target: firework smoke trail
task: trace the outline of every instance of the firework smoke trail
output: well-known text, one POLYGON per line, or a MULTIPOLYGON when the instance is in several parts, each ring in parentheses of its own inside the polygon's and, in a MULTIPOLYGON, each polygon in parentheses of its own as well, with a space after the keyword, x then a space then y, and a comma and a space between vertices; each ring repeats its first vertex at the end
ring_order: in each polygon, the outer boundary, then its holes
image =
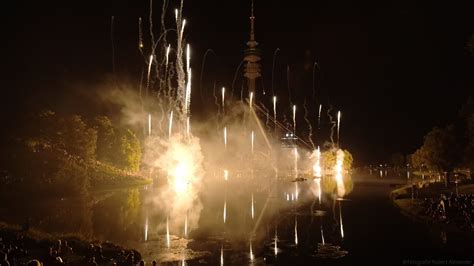
POLYGON ((254 218, 255 211, 254 208, 254 196, 252 193, 251 198, 251 215, 253 221, 254 218))
POLYGON ((224 144, 226 150, 227 148, 227 129, 228 128, 224 127, 224 144))
POLYGON ((205 102, 204 97, 202 93, 203 86, 202 85, 202 81, 204 73, 205 65, 208 53, 212 52, 217 58, 217 56, 212 49, 207 49, 205 53, 204 54, 202 63, 201 68, 200 78, 199 85, 199 91, 202 103, 204 103, 205 102))
POLYGON ((295 245, 298 245, 298 238, 297 223, 297 216, 295 216, 295 222, 294 231, 294 235, 295 245))
POLYGON ((334 121, 333 120, 332 113, 331 115, 332 107, 331 105, 330 107, 327 111, 327 115, 328 115, 331 126, 331 130, 330 139, 333 146, 334 146, 334 141, 333 137, 334 133, 334 130, 336 126, 336 122, 334 121))
POLYGON ((218 102, 218 98, 216 92, 216 82, 214 82, 213 89, 213 96, 215 101, 214 102, 217 108, 217 116, 219 116, 220 112, 220 107, 218 102))
POLYGON ((225 225, 226 221, 226 199, 224 203, 223 214, 223 222, 225 225))
POLYGON ((166 69, 167 69, 169 62, 169 61, 170 46, 171 46, 169 43, 166 49, 165 59, 165 63, 166 69))
POLYGON ((315 87, 315 73, 316 67, 319 67, 317 62, 315 61, 313 66, 312 81, 313 81, 312 84, 312 98, 315 99, 316 90, 315 87))
POLYGON ((222 243, 221 245, 221 249, 220 258, 220 265, 223 266, 224 264, 223 248, 223 247, 222 243))
POLYGON ((147 241, 148 239, 148 225, 149 227, 148 218, 148 214, 145 221, 145 230, 144 237, 144 241, 147 241))
POLYGON ((138 47, 141 53, 142 53, 143 43, 142 26, 142 19, 143 18, 139 17, 138 25, 138 29, 139 37, 138 47))
POLYGON ((253 92, 250 92, 249 103, 249 108, 252 109, 253 105, 253 96, 254 98, 253 92))
POLYGON ((152 126, 152 118, 150 113, 148 113, 148 136, 151 136, 152 126))
MULTIPOLYGON (((188 81, 187 79, 185 98, 185 114, 187 119, 189 119, 190 113, 191 92, 191 77, 192 75, 190 65, 190 47, 188 43, 186 50, 186 66, 188 81)), ((183 22, 183 28, 184 26, 184 20, 183 22)))
POLYGON ((339 136, 340 128, 341 112, 342 111, 338 111, 337 120, 337 143, 339 146, 339 138, 340 134, 339 136))
POLYGON ((290 87, 290 68, 288 64, 287 67, 287 87, 289 98, 290 104, 292 104, 291 90, 290 87))
POLYGON ((221 95, 222 97, 222 109, 224 115, 225 113, 225 87, 222 87, 221 95))
POLYGON ((188 214, 186 214, 184 228, 184 236, 187 237, 188 235, 188 214))
POLYGON ((152 47, 154 47, 155 43, 155 40, 153 30, 153 21, 152 17, 153 11, 153 6, 152 4, 153 0, 150 0, 150 5, 149 10, 150 8, 149 15, 149 22, 150 26, 149 31, 150 34, 152 47))
POLYGON ((254 143, 255 135, 254 137, 254 132, 252 129, 251 134, 251 152, 253 155, 254 151, 254 143))
POLYGON ((318 129, 320 129, 320 121, 322 108, 322 104, 319 105, 318 116, 318 129))
POLYGON ((169 122, 168 135, 170 139, 172 134, 173 116, 173 111, 171 111, 169 118, 169 122))
MULTIPOLYGON (((237 77, 237 73, 238 74, 240 69, 245 61, 243 59, 239 64, 235 72, 234 71, 233 83, 232 81, 231 92, 230 94, 232 98, 233 95, 234 93, 234 85, 237 77)), ((243 85, 242 87, 241 95, 241 99, 242 101, 242 97, 243 85)))
POLYGON ((315 148, 315 145, 312 139, 312 137, 313 131, 311 123, 308 118, 308 113, 309 113, 308 109, 306 105, 306 98, 304 101, 304 105, 303 105, 305 113, 304 114, 304 118, 308 126, 309 130, 308 138, 311 144, 313 149, 315 148))
POLYGON ((189 139, 190 136, 190 130, 191 132, 190 125, 190 117, 187 117, 186 120, 186 134, 189 139))
POLYGON ((278 253, 277 240, 278 242, 277 228, 275 228, 275 232, 274 243, 274 253, 275 257, 276 257, 278 253))
POLYGON ((182 112, 181 115, 183 116, 180 121, 186 122, 187 115, 186 88, 186 77, 185 70, 183 64, 183 33, 186 22, 186 20, 182 19, 183 0, 181 0, 180 10, 176 9, 175 10, 176 24, 177 34, 178 36, 176 52, 176 70, 178 85, 177 91, 177 95, 178 99, 181 99, 181 104, 180 108, 182 112))
POLYGON ((273 96, 273 110, 274 116, 275 130, 276 130, 277 125, 276 121, 277 123, 277 108, 276 110, 277 97, 275 96, 273 96))
POLYGON ((252 242, 250 238, 250 259, 253 263, 254 257, 252 245, 252 242))
POLYGON ((280 52, 280 49, 278 48, 276 48, 273 55, 272 72, 272 81, 271 85, 272 91, 272 95, 275 95, 274 90, 274 76, 275 62, 276 56, 279 50, 280 52))
POLYGON ((293 131, 296 136, 296 105, 293 105, 293 131))
POLYGON ((344 238, 344 231, 343 227, 342 214, 342 210, 341 201, 339 201, 339 211, 340 219, 339 224, 340 222, 340 228, 341 238, 344 238))
POLYGON ((147 79, 146 96, 147 98, 148 96, 149 86, 150 82, 151 68, 153 61, 153 54, 151 54, 149 60, 148 66, 147 79))

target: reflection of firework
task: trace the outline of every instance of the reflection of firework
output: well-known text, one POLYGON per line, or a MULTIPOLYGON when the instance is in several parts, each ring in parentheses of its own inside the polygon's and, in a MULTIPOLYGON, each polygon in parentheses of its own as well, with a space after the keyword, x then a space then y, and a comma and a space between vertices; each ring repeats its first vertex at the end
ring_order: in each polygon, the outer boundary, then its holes
POLYGON ((337 151, 336 160, 336 164, 334 169, 335 171, 335 177, 337 185, 337 195, 340 197, 344 196, 345 192, 345 188, 344 188, 342 172, 343 170, 344 152, 340 149, 338 150, 337 151))

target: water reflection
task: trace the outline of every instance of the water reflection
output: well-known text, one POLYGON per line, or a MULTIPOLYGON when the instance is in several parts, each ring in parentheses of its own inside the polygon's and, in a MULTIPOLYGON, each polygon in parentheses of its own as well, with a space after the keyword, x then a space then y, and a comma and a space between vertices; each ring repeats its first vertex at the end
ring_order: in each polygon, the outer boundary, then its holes
MULTIPOLYGON (((230 178, 224 181, 220 174, 221 181, 233 193, 227 193, 227 189, 221 191, 217 185, 209 184, 210 195, 203 195, 203 207, 198 228, 191 228, 189 214, 184 212, 180 218, 173 217, 163 205, 166 200, 158 197, 160 186, 154 186, 94 193, 88 198, 72 199, 50 202, 38 202, 35 208, 26 203, 22 212, 35 214, 34 226, 53 232, 68 232, 79 233, 98 239, 111 241, 139 250, 146 261, 171 262, 184 264, 199 260, 215 264, 232 264, 243 265, 245 261, 256 262, 266 251, 276 260, 289 256, 297 256, 302 249, 328 251, 326 245, 336 245, 344 236, 342 205, 339 201, 339 233, 326 229, 337 224, 325 213, 330 211, 334 200, 324 194, 326 200, 322 201, 323 193, 321 179, 293 183, 288 180, 271 177, 271 184, 265 177, 260 185, 242 182, 236 177, 242 174, 235 173, 236 178, 230 178), (229 243, 232 247, 224 252, 225 243, 229 243), (318 209, 309 211, 311 203, 318 209), (251 201, 249 218, 248 202, 249 196, 251 201), (259 217, 255 219, 257 209, 259 217), (269 225, 275 230, 267 229, 269 225), (336 237, 340 232, 341 238, 336 237)), ((21 221, 25 218, 12 216, 12 220, 21 221)))

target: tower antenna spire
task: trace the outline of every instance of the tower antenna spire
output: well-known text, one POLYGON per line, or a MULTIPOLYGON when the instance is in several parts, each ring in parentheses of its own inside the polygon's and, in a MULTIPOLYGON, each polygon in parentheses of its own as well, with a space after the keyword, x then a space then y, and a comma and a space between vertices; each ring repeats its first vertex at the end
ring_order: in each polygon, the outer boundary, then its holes
POLYGON ((252 0, 251 3, 250 29, 250 39, 247 43, 247 48, 244 52, 244 61, 246 62, 245 66, 244 75, 247 79, 248 88, 249 94, 253 93, 254 96, 258 95, 255 93, 256 89, 256 79, 261 76, 260 70, 260 66, 259 62, 261 59, 261 55, 260 51, 257 47, 258 43, 255 39, 254 20, 255 22, 254 9, 254 0, 252 0))

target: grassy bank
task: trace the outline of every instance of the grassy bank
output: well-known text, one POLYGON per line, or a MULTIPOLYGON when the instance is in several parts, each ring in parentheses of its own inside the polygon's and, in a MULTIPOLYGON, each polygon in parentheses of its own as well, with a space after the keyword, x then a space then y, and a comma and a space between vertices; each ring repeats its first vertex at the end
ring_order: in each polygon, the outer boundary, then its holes
POLYGON ((141 254, 135 250, 127 249, 109 242, 103 242, 91 240, 79 235, 69 234, 51 234, 43 231, 30 228, 22 228, 18 225, 7 224, 0 221, 0 252, 6 254, 10 265, 26 265, 27 262, 34 259, 38 260, 45 265, 54 265, 58 258, 68 265, 86 265, 92 259, 99 265, 114 265, 113 263, 124 264, 127 260, 131 260, 135 263, 141 260, 141 254))

